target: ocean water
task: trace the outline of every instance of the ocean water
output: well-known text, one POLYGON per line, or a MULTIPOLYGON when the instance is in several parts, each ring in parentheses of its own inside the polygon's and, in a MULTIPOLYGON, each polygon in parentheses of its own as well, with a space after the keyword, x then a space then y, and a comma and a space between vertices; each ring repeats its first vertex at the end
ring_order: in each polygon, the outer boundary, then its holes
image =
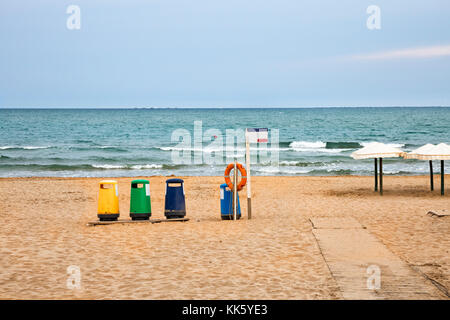
MULTIPOLYGON (((408 151, 427 143, 450 143, 450 108, 439 107, 417 108, 400 108, 326 108, 272 109, 16 109, 0 109, 0 177, 56 176, 67 177, 100 177, 174 175, 178 176, 199 175, 222 175, 227 162, 226 151, 234 148, 239 161, 243 161, 245 146, 240 143, 226 146, 227 129, 244 129, 248 127, 265 127, 278 130, 279 144, 261 144, 252 146, 253 155, 268 147, 268 155, 278 154, 278 163, 273 158, 253 158, 258 161, 252 167, 252 175, 373 175, 373 160, 352 160, 350 153, 372 141, 389 143, 408 151), (194 141, 194 121, 202 121, 203 141, 194 141), (191 137, 180 146, 180 138, 173 134, 181 130, 188 133, 191 137), (218 146, 221 141, 225 142, 223 153, 218 146), (184 155, 185 163, 175 160, 184 155), (214 163, 206 160, 215 155, 214 163)), ((384 173, 390 175, 415 175, 428 173, 428 163, 424 161, 396 159, 385 159, 384 164, 384 173)), ((450 173, 450 160, 446 164, 446 171, 450 173)))

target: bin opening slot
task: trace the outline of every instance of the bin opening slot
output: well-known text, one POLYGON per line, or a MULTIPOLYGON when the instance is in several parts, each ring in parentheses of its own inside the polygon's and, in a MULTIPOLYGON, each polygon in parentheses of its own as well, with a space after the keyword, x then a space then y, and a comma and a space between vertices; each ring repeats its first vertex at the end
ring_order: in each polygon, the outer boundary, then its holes
POLYGON ((143 188, 144 186, 144 184, 132 184, 132 188, 143 188))
POLYGON ((171 187, 182 187, 182 183, 168 183, 168 186, 171 187))
POLYGON ((113 184, 101 184, 101 189, 111 189, 113 188, 113 184))

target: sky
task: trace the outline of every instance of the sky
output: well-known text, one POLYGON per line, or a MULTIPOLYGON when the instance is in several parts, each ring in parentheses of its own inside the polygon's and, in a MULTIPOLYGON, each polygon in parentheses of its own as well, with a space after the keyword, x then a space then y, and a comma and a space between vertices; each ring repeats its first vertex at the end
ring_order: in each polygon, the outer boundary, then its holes
POLYGON ((1 0, 0 5, 0 107, 303 107, 326 106, 450 106, 450 0, 266 0, 262 1, 248 0, 69 0, 1 0), (369 29, 366 22, 372 14, 366 10, 373 4, 380 9, 380 29, 369 29), (75 21, 67 8, 74 4, 80 8, 80 29, 69 29, 66 23, 75 21))

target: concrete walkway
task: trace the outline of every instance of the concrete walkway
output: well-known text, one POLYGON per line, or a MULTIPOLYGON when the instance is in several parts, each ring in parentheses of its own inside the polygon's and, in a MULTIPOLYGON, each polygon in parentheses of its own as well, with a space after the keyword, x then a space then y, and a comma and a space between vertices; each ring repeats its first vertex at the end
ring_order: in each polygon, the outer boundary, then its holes
POLYGON ((313 228, 313 233, 318 243, 325 261, 331 273, 338 285, 344 299, 443 299, 447 298, 429 281, 394 254, 378 239, 353 218, 330 218, 310 218, 313 228))

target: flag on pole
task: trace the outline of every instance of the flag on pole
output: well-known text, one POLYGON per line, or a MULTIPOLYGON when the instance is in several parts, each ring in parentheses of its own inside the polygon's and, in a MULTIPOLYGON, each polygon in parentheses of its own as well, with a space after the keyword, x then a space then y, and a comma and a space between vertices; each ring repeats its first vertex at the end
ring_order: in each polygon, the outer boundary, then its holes
POLYGON ((267 143, 268 141, 268 128, 247 128, 247 132, 246 130, 248 141, 251 143, 267 143))

